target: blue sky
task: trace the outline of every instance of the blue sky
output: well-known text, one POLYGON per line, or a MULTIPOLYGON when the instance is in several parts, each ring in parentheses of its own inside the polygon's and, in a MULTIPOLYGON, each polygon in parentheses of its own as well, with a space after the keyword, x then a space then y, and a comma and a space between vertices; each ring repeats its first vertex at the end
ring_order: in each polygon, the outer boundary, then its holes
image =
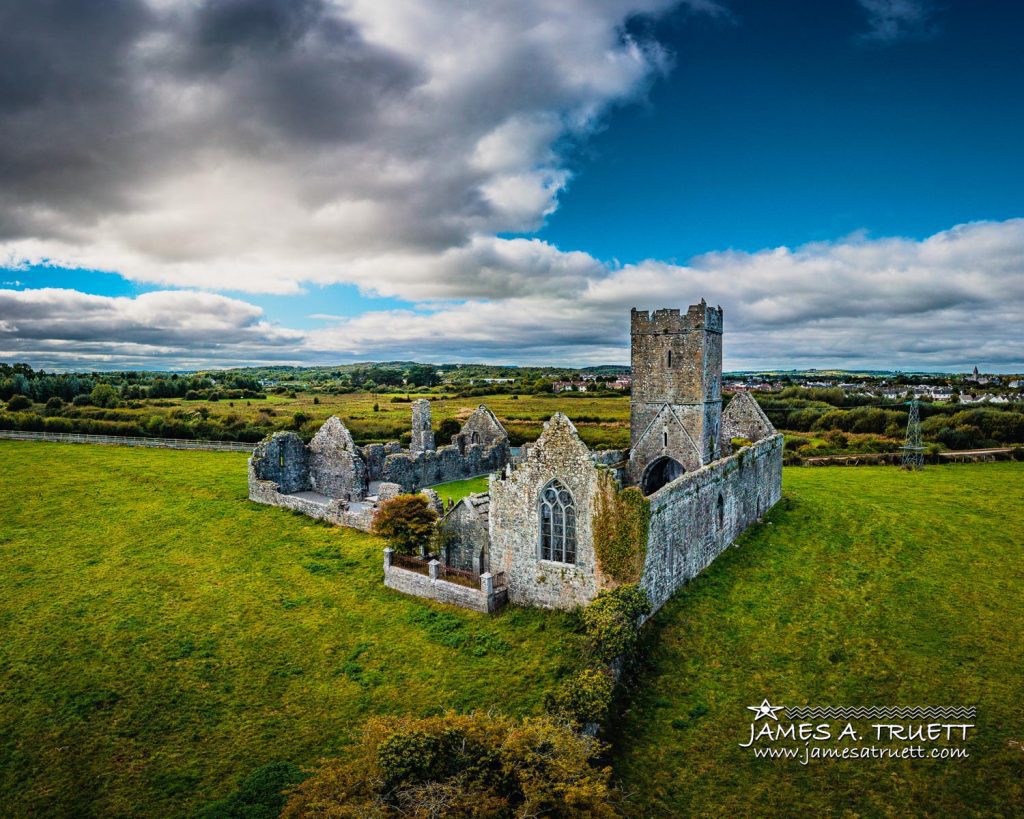
POLYGON ((572 163, 576 175, 541 235, 562 247, 581 248, 601 258, 635 262, 648 258, 682 261, 708 251, 735 248, 746 250, 835 239, 856 231, 922 238, 963 222, 1020 217, 1024 198, 1024 48, 1024 4, 988 0, 943 3, 923 26, 894 39, 866 40, 864 15, 854 2, 731 2, 732 21, 675 14, 654 25, 654 35, 676 54, 673 72, 653 85, 646 104, 618 108, 572 163))
POLYGON ((628 307, 684 306, 703 297, 726 308, 726 367, 847 367, 1024 371, 1024 159, 1024 6, 989 0, 847 0, 767 3, 748 0, 568 0, 555 9, 537 0, 454 7, 440 0, 420 0, 413 9, 361 0, 236 0, 171 7, 155 0, 118 0, 117 9, 82 18, 47 2, 16 9, 0 37, 13 79, 0 88, 0 265, 0 358, 59 368, 190 367, 396 359, 588 364, 627 361, 628 307))

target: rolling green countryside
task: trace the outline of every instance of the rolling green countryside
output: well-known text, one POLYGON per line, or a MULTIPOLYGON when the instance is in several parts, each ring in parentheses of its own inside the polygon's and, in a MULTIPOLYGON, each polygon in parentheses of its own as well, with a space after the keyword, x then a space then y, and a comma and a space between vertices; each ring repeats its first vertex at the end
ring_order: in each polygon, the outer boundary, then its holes
MULTIPOLYGON (((12 815, 184 816, 232 790, 243 776, 272 761, 308 764, 343 751, 368 715, 497 709, 514 714, 540 712, 545 692, 581 665, 582 640, 573 614, 513 608, 492 618, 399 595, 381 585, 381 540, 246 500, 245 455, 0 441, 5 467, 0 476, 0 625, 0 795, 12 815)), ((648 665, 610 734, 615 744, 610 760, 638 816, 741 815, 757 812, 1008 814, 1024 811, 1024 463, 930 467, 918 475, 887 468, 786 469, 783 503, 663 609, 647 628, 648 665), (752 705, 767 697, 782 704, 977 704, 979 732, 969 760, 811 763, 752 760, 740 748, 752 705)), ((454 496, 480 488, 480 480, 444 488, 454 496)))
POLYGON ((1024 810, 1024 463, 941 466, 910 474, 891 467, 785 469, 784 499, 771 515, 670 601, 649 626, 650 664, 627 714, 617 726, 616 768, 639 816, 842 815, 1010 816, 1024 810), (756 759, 738 744, 749 740, 750 707, 766 699, 781 705, 977 706, 977 731, 966 760, 812 760, 806 767, 795 761, 756 759))
POLYGON ((178 451, 3 441, 0 445, 6 467, 0 476, 0 629, 0 792, 8 815, 181 816, 231 790, 239 779, 262 765, 281 760, 307 765, 341 750, 370 714, 499 708, 514 714, 540 712, 544 692, 579 665, 579 645, 569 615, 515 608, 493 618, 410 598, 382 587, 383 541, 363 533, 321 525, 297 514, 248 502, 244 454, 178 451))

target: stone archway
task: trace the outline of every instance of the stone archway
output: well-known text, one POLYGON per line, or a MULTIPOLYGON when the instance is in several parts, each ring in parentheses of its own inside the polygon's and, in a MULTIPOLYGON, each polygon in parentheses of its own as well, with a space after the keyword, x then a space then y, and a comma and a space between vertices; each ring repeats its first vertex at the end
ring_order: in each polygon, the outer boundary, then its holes
POLYGON ((651 462, 645 469, 641 481, 641 490, 645 496, 652 494, 670 482, 681 476, 685 471, 684 467, 677 461, 667 456, 662 456, 651 462))

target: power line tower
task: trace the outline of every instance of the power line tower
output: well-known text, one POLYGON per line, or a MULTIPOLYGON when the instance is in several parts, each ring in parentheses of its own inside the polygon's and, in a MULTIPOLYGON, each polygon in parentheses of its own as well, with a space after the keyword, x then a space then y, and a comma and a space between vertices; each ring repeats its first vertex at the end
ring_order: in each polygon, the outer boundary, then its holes
POLYGON ((924 447, 922 443, 919 413, 919 402, 915 399, 907 402, 910 408, 905 443, 901 448, 903 452, 901 465, 903 469, 912 470, 922 469, 924 461, 923 456, 924 447))

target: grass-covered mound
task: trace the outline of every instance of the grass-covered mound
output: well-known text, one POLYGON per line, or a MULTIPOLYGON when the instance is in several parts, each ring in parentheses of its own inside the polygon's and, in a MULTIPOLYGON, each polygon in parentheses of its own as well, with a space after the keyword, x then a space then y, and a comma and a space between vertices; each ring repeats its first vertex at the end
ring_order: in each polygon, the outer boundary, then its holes
POLYGON ((652 623, 653 665, 619 730, 616 768, 639 816, 723 815, 1016 815, 1024 812, 1024 464, 931 467, 916 475, 889 468, 785 470, 785 500, 770 517, 671 601, 652 623), (750 707, 767 697, 776 705, 977 705, 977 727, 967 760, 813 760, 806 767, 794 761, 756 759, 738 744, 749 739, 750 707))
POLYGON ((183 815, 234 790, 240 780, 270 762, 308 763, 342 752, 371 714, 421 715, 495 707, 511 715, 540 713, 546 692, 581 661, 567 615, 514 608, 496 618, 439 606, 383 588, 381 540, 356 532, 321 525, 301 516, 247 501, 245 455, 0 441, 0 634, 0 791, 5 815, 183 815))

